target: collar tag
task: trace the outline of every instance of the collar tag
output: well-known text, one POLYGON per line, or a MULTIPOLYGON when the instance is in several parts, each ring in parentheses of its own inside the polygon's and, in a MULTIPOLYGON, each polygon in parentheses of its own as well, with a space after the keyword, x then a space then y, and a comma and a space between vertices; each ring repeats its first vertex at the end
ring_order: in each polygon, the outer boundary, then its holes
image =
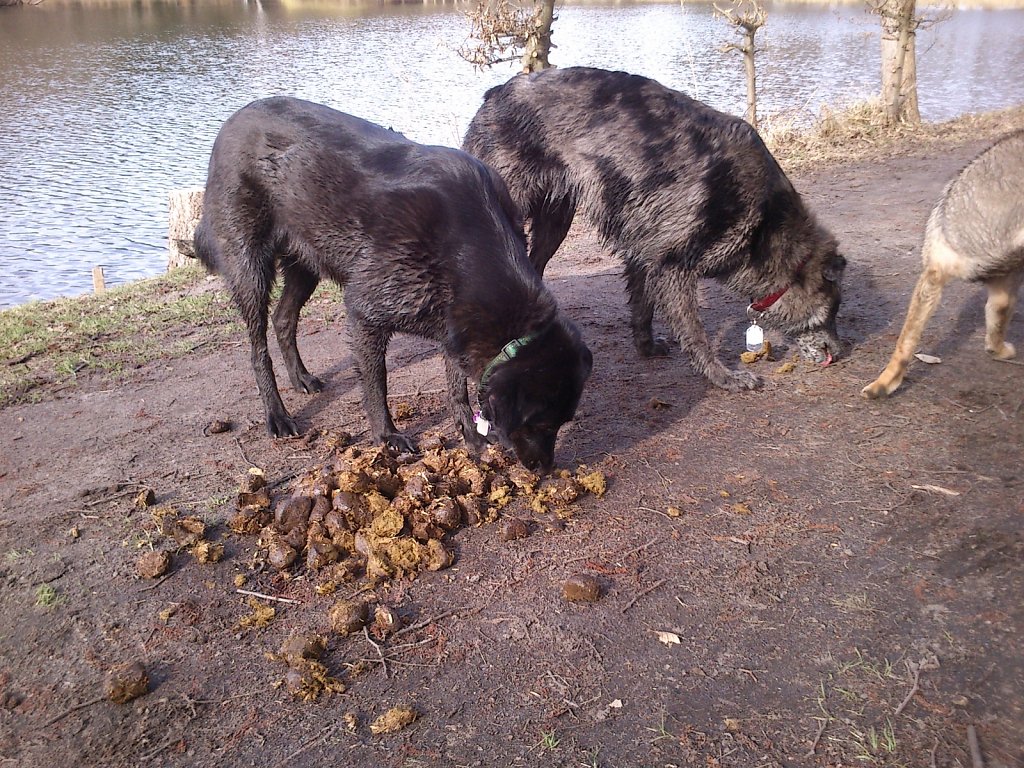
POLYGON ((477 433, 485 437, 489 434, 491 425, 489 421, 482 416, 480 411, 475 411, 473 415, 473 420, 476 426, 477 433))
POLYGON ((747 351, 752 352, 761 352, 764 346, 764 338, 763 329, 759 326, 755 320, 746 330, 745 341, 747 351))

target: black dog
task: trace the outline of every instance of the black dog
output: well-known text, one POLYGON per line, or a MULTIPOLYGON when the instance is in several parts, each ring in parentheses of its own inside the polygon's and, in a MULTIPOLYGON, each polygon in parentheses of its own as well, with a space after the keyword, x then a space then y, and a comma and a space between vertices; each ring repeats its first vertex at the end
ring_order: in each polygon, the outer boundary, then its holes
POLYGON ((758 378, 749 372, 728 370, 712 351, 698 314, 697 279, 715 278, 750 300, 767 325, 796 336, 803 355, 825 364, 841 351, 834 324, 840 301, 840 280, 845 264, 833 237, 819 226, 754 129, 743 120, 722 113, 654 81, 625 73, 585 68, 566 68, 519 76, 488 91, 465 136, 463 146, 501 173, 523 217, 530 221, 530 259, 541 272, 566 235, 578 209, 595 225, 604 243, 624 259, 634 343, 643 355, 665 354, 667 346, 652 336, 651 323, 655 307, 662 311, 699 372, 716 385, 731 391, 757 386, 758 378))
POLYGON ((573 417, 593 359, 575 327, 560 315, 555 301, 526 257, 525 238, 504 184, 490 168, 461 150, 418 145, 387 129, 317 104, 281 96, 251 103, 227 120, 216 139, 211 157, 202 216, 195 235, 196 254, 208 268, 222 274, 248 326, 254 372, 272 436, 295 435, 299 430, 285 408, 276 385, 266 338, 269 296, 278 268, 284 277, 283 291, 272 320, 293 387, 308 392, 320 391, 324 384, 306 370, 295 345, 299 312, 323 276, 342 284, 352 343, 373 438, 401 450, 414 450, 411 441, 396 430, 387 405, 385 356, 390 336, 399 331, 438 340, 443 347, 451 405, 465 440, 472 448, 482 447, 489 425, 527 467, 551 468, 557 429, 573 417), (467 394, 467 376, 481 382, 478 395, 482 413, 475 425, 467 394))

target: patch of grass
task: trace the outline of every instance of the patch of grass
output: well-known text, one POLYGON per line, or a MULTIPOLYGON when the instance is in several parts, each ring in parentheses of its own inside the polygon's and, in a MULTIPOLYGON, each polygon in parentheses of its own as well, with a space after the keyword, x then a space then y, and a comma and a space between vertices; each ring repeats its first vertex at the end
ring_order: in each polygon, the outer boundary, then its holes
POLYGON ((19 561, 27 556, 32 554, 32 550, 23 550, 11 549, 5 553, 4 558, 7 563, 11 564, 19 561))
POLYGON ((656 734, 651 743, 655 744, 663 740, 673 740, 676 738, 666 727, 665 715, 662 713, 659 723, 656 727, 647 727, 646 730, 656 734))
POLYGON ((57 591, 54 587, 48 584, 41 584, 36 591, 36 606, 48 609, 60 604, 64 599, 57 591))
POLYGON ((859 763, 867 765, 904 766, 903 762, 893 759, 899 745, 891 722, 887 719, 885 724, 879 729, 872 725, 865 731, 861 731, 854 728, 850 730, 850 742, 853 748, 853 756, 859 763))
POLYGON ((896 727, 890 718, 904 692, 905 681, 894 673, 892 663, 886 658, 875 658, 855 647, 852 657, 833 660, 834 668, 819 684, 814 698, 817 711, 811 718, 821 727, 834 755, 846 759, 849 764, 898 768, 908 765, 913 752, 912 746, 900 744, 896 727))
POLYGON ((542 731, 539 746, 546 750, 551 751, 556 750, 560 743, 560 740, 557 736, 555 730, 547 731, 542 731))
MULTIPOLYGON (((245 331, 239 315, 218 277, 211 280, 200 266, 187 266, 157 277, 114 288, 103 294, 34 302, 0 311, 0 408, 19 402, 38 402, 56 390, 73 386, 81 375, 92 374, 114 379, 128 375, 132 370, 153 361, 183 357, 199 349, 226 342, 246 343, 245 331)), ((318 289, 305 311, 327 317, 337 315, 341 289, 327 282, 318 289)), ((279 296, 280 284, 273 297, 279 296)))
POLYGON ((850 595, 843 598, 834 598, 829 602, 835 607, 849 613, 876 613, 877 609, 871 604, 870 600, 865 593, 860 595, 850 595))

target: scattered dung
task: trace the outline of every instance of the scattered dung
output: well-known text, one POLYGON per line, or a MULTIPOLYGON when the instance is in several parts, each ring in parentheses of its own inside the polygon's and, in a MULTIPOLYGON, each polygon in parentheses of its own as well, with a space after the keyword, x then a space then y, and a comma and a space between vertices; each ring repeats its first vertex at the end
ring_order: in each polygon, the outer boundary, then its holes
MULTIPOLYGON (((256 560, 291 578, 302 570, 317 577, 317 594, 331 594, 340 584, 363 579, 371 585, 394 580, 414 580, 421 572, 443 570, 451 565, 455 556, 446 538, 461 527, 495 521, 518 498, 524 507, 539 514, 571 515, 570 507, 584 494, 603 495, 607 481, 601 471, 586 472, 583 466, 574 474, 564 470, 543 479, 521 465, 500 447, 490 446, 477 461, 463 448, 446 448, 440 437, 425 437, 423 443, 428 447, 421 456, 397 455, 383 447, 350 446, 334 453, 328 461, 295 479, 288 494, 271 499, 263 474, 253 467, 243 480, 227 527, 238 533, 258 534, 256 560)), ((529 524, 512 516, 503 529, 510 539, 529 534, 529 524)))
POLYGON ((405 728, 416 720, 418 716, 417 710, 410 706, 396 706, 385 713, 372 722, 370 726, 371 732, 376 735, 395 733, 405 728))
MULTIPOLYGON (((273 493, 262 470, 250 468, 241 481, 227 525, 232 532, 255 537, 255 550, 248 565, 249 579, 260 573, 277 585, 285 583, 309 584, 316 595, 327 596, 343 589, 348 597, 337 600, 315 620, 332 638, 365 633, 382 646, 404 627, 399 611, 381 603, 375 593, 354 597, 391 582, 416 580, 423 572, 446 570, 454 561, 451 536, 462 528, 503 520, 500 536, 507 541, 526 537, 535 524, 528 519, 534 511, 547 519, 570 517, 575 504, 586 495, 602 496, 608 485, 604 473, 581 467, 574 473, 564 470, 543 478, 523 467, 501 447, 491 446, 476 460, 462 447, 448 448, 440 436, 424 436, 422 455, 396 454, 383 447, 344 446, 333 450, 326 460, 293 480, 289 488, 273 493)), ((331 676, 321 657, 326 643, 301 634, 290 637, 277 653, 269 656, 288 665, 281 685, 298 700, 313 701, 325 693, 345 691, 345 684, 331 676)), ((152 512, 161 529, 180 543, 192 537, 202 542, 205 532, 197 518, 183 518, 172 511, 152 512)), ((407 726, 418 716, 410 707, 396 707, 370 726, 374 733, 391 733, 407 726)), ((241 617, 238 629, 262 629, 276 617, 275 608, 251 598, 251 614, 241 617)), ((600 587, 580 585, 571 599, 597 601, 600 587)), ((348 678, 360 673, 359 665, 348 665, 348 678)))
POLYGON ((300 665, 303 660, 319 660, 326 649, 326 639, 320 635, 308 633, 296 633, 289 636, 282 644, 278 656, 290 666, 300 665))
POLYGON ((153 579, 158 578, 164 575, 169 571, 172 561, 171 553, 167 551, 158 550, 144 553, 137 559, 137 570, 140 577, 146 579, 153 579))
POLYGON ((156 500, 155 494, 152 488, 145 488, 134 497, 133 503, 135 508, 139 510, 144 510, 155 504, 156 500))
POLYGON ((189 550, 198 563, 216 563, 223 559, 224 553, 224 544, 211 542, 204 539, 199 541, 189 550))
POLYGON ((300 658, 293 664, 289 664, 284 680, 285 687, 294 698, 304 701, 317 701, 322 694, 343 693, 346 689, 345 685, 339 680, 330 675, 327 667, 321 662, 305 658, 300 658))
POLYGON ((109 671, 106 679, 104 692, 107 699, 118 704, 123 704, 147 693, 149 689, 149 677, 143 665, 138 662, 129 662, 113 668, 109 671))
POLYGON ((214 420, 207 425, 204 431, 204 434, 220 434, 228 432, 233 429, 233 423, 227 420, 214 420))
POLYGON ((500 529, 499 536, 500 540, 507 542, 516 540, 525 539, 529 534, 529 527, 527 523, 518 518, 508 518, 502 525, 500 529))
POLYGON ((369 623, 369 606, 367 602, 342 600, 335 603, 330 610, 328 616, 331 629, 334 633, 345 636, 359 632, 369 623))
POLYGON ((276 614, 276 608, 264 604, 255 598, 251 597, 248 602, 252 612, 240 619, 238 627, 244 629, 261 629, 267 627, 274 618, 276 614))
POLYGON ((568 579, 563 583, 562 592, 564 598, 570 602, 597 602, 601 595, 601 587, 599 582, 595 577, 587 575, 579 575, 568 579))

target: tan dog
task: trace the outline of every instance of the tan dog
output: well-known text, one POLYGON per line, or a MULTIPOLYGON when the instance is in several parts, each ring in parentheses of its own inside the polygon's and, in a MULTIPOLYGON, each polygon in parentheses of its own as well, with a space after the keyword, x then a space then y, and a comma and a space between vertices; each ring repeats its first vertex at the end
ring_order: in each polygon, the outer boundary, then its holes
POLYGON ((1006 328, 1011 318, 1018 290, 1024 278, 1024 131, 1017 131, 1001 138, 969 164, 948 184, 929 217, 922 251, 923 271, 917 282, 903 327, 889 363, 878 378, 861 391, 864 396, 871 399, 888 396, 900 386, 926 324, 938 303, 944 286, 952 278, 981 283, 988 288, 985 349, 999 360, 1015 357, 1015 347, 1004 339, 1006 328))

